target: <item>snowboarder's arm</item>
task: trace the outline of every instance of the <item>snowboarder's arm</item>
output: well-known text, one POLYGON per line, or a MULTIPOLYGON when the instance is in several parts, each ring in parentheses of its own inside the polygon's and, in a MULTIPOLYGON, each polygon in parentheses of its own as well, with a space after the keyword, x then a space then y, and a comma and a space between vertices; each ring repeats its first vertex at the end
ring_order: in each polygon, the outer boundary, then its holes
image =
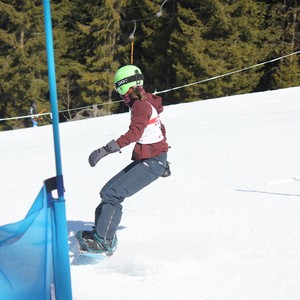
POLYGON ((126 133, 116 140, 121 149, 122 148, 130 144, 138 141, 141 137, 144 131, 148 124, 149 120, 151 116, 152 110, 150 105, 144 101, 140 100, 142 101, 136 101, 133 107, 132 112, 131 122, 129 128, 129 129, 126 133))
POLYGON ((118 144, 115 140, 111 140, 107 145, 93 151, 90 155, 88 160, 91 167, 94 167, 99 161, 101 159, 109 154, 114 153, 121 150, 118 144))

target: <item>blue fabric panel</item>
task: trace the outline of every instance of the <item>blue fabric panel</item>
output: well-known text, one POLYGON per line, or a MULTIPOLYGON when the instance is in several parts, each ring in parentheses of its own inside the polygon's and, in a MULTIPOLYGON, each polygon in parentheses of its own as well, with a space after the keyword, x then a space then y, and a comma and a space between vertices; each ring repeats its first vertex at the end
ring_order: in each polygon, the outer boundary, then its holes
POLYGON ((37 299, 50 299, 51 295, 51 289, 54 285, 52 247, 52 231, 55 226, 51 221, 52 208, 48 207, 49 199, 44 185, 24 219, 18 222, 0 227, 0 298, 12 300, 37 299))

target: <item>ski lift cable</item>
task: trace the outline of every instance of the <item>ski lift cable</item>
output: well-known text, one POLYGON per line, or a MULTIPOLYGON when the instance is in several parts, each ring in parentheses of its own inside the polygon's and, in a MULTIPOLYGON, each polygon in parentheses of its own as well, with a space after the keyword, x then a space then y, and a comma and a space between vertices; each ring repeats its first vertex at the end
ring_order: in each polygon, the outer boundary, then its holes
MULTIPOLYGON (((295 55, 300 54, 300 49, 299 51, 293 52, 289 54, 282 56, 263 62, 247 67, 237 70, 229 72, 228 73, 219 75, 202 80, 196 82, 190 83, 183 85, 160 91, 154 91, 153 94, 160 94, 165 93, 198 84, 203 83, 220 78, 244 71, 264 65, 270 63, 295 55)), ((87 106, 70 109, 62 110, 59 111, 59 113, 62 113, 70 111, 80 110, 93 107, 94 106, 100 106, 109 105, 117 103, 123 102, 123 100, 117 100, 119 101, 108 102, 99 104, 95 104, 87 106)), ((3 121, 16 119, 29 118, 33 116, 31 115, 27 115, 23 116, 14 117, 6 118, 0 118, 0 121, 3 121)), ((47 115, 51 115, 51 113, 45 113, 41 114, 37 114, 37 116, 47 115)))
POLYGON ((233 74, 241 72, 254 68, 273 62, 277 61, 290 56, 295 55, 300 53, 300 49, 299 51, 294 52, 283 56, 260 63, 247 67, 234 71, 229 72, 225 74, 219 75, 212 77, 199 81, 183 85, 160 91, 156 91, 156 89, 153 94, 159 94, 168 92, 180 89, 194 85, 217 79, 222 77, 229 76, 233 74))

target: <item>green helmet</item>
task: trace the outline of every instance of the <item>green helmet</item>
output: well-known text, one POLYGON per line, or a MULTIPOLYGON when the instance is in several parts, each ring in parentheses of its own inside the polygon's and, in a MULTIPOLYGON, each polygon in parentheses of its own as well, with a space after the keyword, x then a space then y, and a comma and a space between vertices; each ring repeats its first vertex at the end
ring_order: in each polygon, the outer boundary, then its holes
POLYGON ((118 93, 122 95, 126 94, 131 87, 138 86, 143 86, 143 82, 144 76, 139 68, 133 65, 126 65, 117 70, 117 71, 114 78, 115 88, 118 93))

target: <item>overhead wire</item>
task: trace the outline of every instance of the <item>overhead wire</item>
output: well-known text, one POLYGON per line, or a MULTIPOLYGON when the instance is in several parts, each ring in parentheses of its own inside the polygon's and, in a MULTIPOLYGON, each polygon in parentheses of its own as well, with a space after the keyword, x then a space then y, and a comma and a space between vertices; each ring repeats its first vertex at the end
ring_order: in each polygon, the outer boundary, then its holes
POLYGON ((210 81, 216 79, 231 75, 241 72, 267 64, 271 63, 290 56, 295 55, 300 53, 300 51, 297 51, 292 53, 273 59, 260 63, 247 67, 237 70, 233 71, 220 75, 219 75, 202 80, 196 82, 190 83, 180 86, 175 87, 168 89, 160 91, 154 91, 153 95, 154 94, 158 94, 165 93, 171 91, 176 90, 194 85, 210 81))
MULTIPOLYGON (((262 62, 257 64, 233 71, 223 74, 215 76, 202 80, 175 87, 160 91, 154 91, 153 94, 160 94, 188 87, 194 85, 204 83, 213 80, 228 76, 248 70, 254 68, 258 67, 277 61, 300 53, 300 50, 279 57, 262 62)), ((117 101, 95 104, 87 106, 69 109, 64 110, 60 110, 59 113, 62 113, 72 111, 81 110, 89 108, 107 105, 111 105, 117 103, 123 102, 123 100, 117 100, 117 101)), ((16 119, 29 118, 33 116, 31 115, 27 115, 23 116, 4 118, 0 118, 0 121, 3 121, 16 119)), ((45 113, 41 114, 37 114, 34 116, 51 115, 51 113, 50 113, 45 113)))
MULTIPOLYGON (((266 61, 247 67, 237 70, 233 71, 223 74, 211 77, 206 79, 183 85, 170 88, 165 90, 159 91, 154 90, 153 94, 160 94, 188 87, 194 85, 207 82, 213 80, 227 76, 229 76, 241 72, 267 64, 277 61, 290 56, 295 55, 300 53, 300 50, 292 53, 285 55, 266 61)), ((124 100, 118 100, 118 101, 96 104, 91 105, 77 108, 62 110, 58 112, 61 113, 73 111, 86 109, 95 106, 100 106, 118 103, 124 100)), ((150 15, 152 16, 131 20, 125 21, 121 21, 121 24, 127 24, 137 22, 141 22, 145 20, 152 19, 158 17, 155 15, 150 15)), ((77 18, 70 20, 70 19, 65 22, 59 23, 58 22, 58 26, 65 25, 71 22, 89 19, 86 17, 84 18, 77 18)), ((33 116, 31 115, 24 116, 5 118, 0 118, 0 121, 11 120, 15 119, 28 118, 33 116)), ((138 8, 145 6, 146 5, 139 5, 133 7, 125 8, 125 10, 133 9, 138 8)), ((178 15, 178 12, 173 12, 171 13, 164 13, 164 16, 178 15)), ((47 115, 51 115, 51 113, 45 113, 41 114, 37 114, 38 116, 47 115)), ((200 9, 199 7, 194 7, 193 11, 200 9)), ((96 17, 98 16, 93 16, 96 17)))

